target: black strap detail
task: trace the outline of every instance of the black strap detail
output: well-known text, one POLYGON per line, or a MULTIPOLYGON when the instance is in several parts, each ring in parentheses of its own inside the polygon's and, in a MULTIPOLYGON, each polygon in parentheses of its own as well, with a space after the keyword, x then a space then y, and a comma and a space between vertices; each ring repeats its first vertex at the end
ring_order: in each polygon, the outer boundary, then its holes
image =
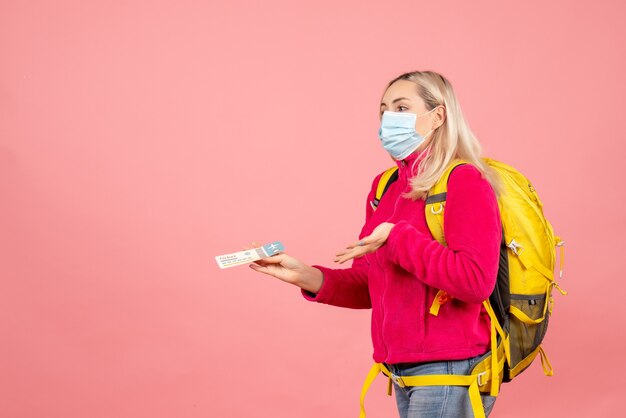
POLYGON ((430 204, 442 202, 446 201, 447 192, 443 192, 443 193, 436 194, 428 197, 426 200, 426 205, 430 204))
POLYGON ((381 200, 382 198, 392 183, 396 181, 398 179, 399 173, 398 175, 398 170, 397 170, 393 172, 393 173, 390 177, 385 187, 381 196, 381 200))
POLYGON ((376 199, 376 197, 373 201, 374 207, 377 207, 380 201, 385 194, 392 183, 398 179, 398 170, 395 170, 389 178, 384 188, 380 199, 376 199))
MULTIPOLYGON (((435 195, 429 196, 427 198, 425 204, 429 204, 438 203, 446 201, 447 192, 443 192, 435 195)), ((462 165, 464 165, 467 163, 463 163, 454 167, 450 172, 448 176, 448 182, 453 171, 457 168, 462 165)))
MULTIPOLYGON (((442 202, 446 201, 446 197, 447 193, 445 192, 436 195, 430 196, 426 200, 425 204, 429 204, 442 202)), ((388 189, 391 184, 398 179, 398 174, 399 170, 396 170, 389 178, 381 196, 381 200, 384 195, 388 189)), ((450 172, 448 178, 448 182, 450 176, 455 169, 460 166, 466 164, 465 162, 454 167, 450 172)), ((375 207, 377 207, 380 201, 375 199, 373 202, 375 207)))

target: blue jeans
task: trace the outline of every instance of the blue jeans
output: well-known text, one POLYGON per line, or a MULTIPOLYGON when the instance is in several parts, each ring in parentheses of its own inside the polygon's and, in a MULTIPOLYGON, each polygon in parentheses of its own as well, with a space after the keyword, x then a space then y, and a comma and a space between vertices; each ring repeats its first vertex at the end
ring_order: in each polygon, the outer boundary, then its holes
MULTIPOLYGON (((474 416, 469 398, 468 387, 460 386, 412 386, 400 387, 394 382, 396 401, 400 418, 470 418, 474 416)), ((469 375, 472 368, 479 360, 481 355, 473 358, 462 360, 428 362, 424 363, 402 363, 385 365, 394 375, 401 376, 443 374, 469 375)), ((481 396, 486 416, 490 414, 496 398, 481 392, 481 396)))

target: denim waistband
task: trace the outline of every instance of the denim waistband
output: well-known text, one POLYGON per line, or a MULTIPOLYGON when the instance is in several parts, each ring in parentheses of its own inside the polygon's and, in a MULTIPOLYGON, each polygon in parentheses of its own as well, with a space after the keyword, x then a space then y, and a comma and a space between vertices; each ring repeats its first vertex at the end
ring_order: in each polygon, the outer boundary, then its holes
POLYGON ((437 370, 441 373, 447 374, 454 373, 453 370, 464 369, 468 369, 479 361, 478 360, 485 354, 482 354, 477 356, 465 359, 447 360, 440 360, 420 362, 398 363, 393 364, 381 363, 391 372, 396 375, 408 375, 405 371, 410 370, 412 371, 416 369, 421 370, 428 370, 432 371, 437 370))

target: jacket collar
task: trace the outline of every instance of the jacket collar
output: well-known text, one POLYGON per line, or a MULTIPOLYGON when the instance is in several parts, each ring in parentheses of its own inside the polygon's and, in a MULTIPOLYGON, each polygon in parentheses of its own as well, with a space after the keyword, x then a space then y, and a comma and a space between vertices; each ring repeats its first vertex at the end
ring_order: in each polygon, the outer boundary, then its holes
POLYGON ((404 159, 395 161, 399 169, 399 174, 406 176, 411 177, 417 174, 418 166, 423 159, 427 156, 429 152, 431 147, 430 146, 425 149, 420 151, 415 151, 408 156, 404 159))

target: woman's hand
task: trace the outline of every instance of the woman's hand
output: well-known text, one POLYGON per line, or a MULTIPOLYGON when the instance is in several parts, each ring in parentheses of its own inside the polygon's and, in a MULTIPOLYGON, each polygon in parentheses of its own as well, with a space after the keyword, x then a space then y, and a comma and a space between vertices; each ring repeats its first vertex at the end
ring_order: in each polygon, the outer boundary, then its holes
MULTIPOLYGON (((323 275, 320 270, 303 263, 299 260, 284 253, 281 253, 255 261, 248 266, 258 272, 273 276, 283 281, 300 287, 313 293, 317 293, 321 287, 323 279, 323 275)), ((250 247, 244 247, 245 250, 262 246, 259 242, 252 242, 250 247)))
POLYGON ((335 262, 339 262, 340 264, 353 258, 360 257, 367 253, 374 252, 385 243, 391 230, 396 224, 385 222, 376 227, 369 236, 365 237, 361 240, 346 247, 346 249, 336 254, 335 262))

